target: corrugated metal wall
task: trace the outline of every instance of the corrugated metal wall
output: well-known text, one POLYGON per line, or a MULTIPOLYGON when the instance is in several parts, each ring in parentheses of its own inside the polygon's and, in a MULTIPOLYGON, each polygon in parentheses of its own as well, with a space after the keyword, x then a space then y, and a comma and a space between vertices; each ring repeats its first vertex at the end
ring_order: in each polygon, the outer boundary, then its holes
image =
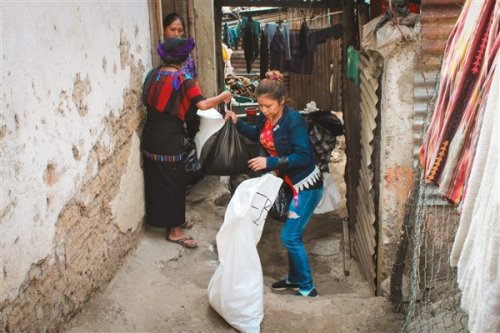
MULTIPOLYGON (((462 7, 463 1, 446 0, 422 0, 421 11, 421 45, 420 56, 414 76, 414 122, 413 126, 414 148, 414 166, 417 167, 418 159, 418 152, 423 138, 424 128, 427 116, 431 114, 434 110, 434 103, 436 98, 439 79, 439 74, 445 47, 449 34, 459 15, 462 7)), ((435 205, 447 205, 448 203, 437 191, 436 187, 429 185, 426 189, 428 201, 435 205)))
POLYGON ((376 238, 377 232, 375 227, 376 219, 375 193, 374 184, 374 156, 375 143, 374 141, 377 124, 376 119, 378 115, 378 109, 379 99, 377 91, 379 88, 379 78, 380 74, 374 61, 370 61, 369 57, 361 53, 360 58, 361 84, 361 97, 360 108, 361 114, 360 135, 361 157, 359 176, 359 184, 357 188, 357 194, 358 198, 354 223, 353 246, 354 255, 357 260, 362 274, 368 282, 371 289, 375 292, 376 288, 376 238))

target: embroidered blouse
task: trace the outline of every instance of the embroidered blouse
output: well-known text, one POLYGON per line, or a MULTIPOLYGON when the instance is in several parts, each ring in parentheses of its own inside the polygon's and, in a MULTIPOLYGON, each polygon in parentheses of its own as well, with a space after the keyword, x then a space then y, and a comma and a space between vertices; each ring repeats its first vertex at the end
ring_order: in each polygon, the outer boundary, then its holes
POLYGON ((158 68, 151 71, 147 76, 144 85, 142 98, 144 103, 147 107, 161 113, 167 113, 184 121, 188 113, 192 114, 196 114, 196 104, 200 101, 205 99, 199 86, 190 76, 182 71, 165 71, 158 68))

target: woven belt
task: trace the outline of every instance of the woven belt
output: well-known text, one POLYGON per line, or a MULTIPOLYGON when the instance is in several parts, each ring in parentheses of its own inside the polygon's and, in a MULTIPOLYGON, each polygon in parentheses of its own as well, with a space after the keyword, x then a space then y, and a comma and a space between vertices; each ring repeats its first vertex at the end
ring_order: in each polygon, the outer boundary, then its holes
POLYGON ((176 162, 181 161, 184 159, 185 153, 183 153, 175 155, 168 155, 154 154, 143 150, 143 154, 150 159, 157 161, 166 162, 176 162))

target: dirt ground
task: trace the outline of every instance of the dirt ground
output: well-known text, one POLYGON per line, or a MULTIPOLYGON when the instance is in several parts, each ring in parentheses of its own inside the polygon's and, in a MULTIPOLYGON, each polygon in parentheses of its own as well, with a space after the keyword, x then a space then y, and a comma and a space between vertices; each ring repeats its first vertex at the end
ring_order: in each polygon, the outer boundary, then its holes
MULTIPOLYGON (((196 225, 188 232, 199 241, 199 248, 192 250, 165 241, 164 230, 144 227, 139 247, 127 257, 126 261, 104 292, 89 302, 88 306, 68 324, 67 332, 236 332, 233 328, 210 307, 207 294, 208 283, 218 265, 215 238, 224 218, 225 209, 231 195, 227 185, 217 177, 210 176, 203 179, 190 190, 187 201, 187 216, 196 225)), ((288 292, 273 292, 270 288, 271 283, 285 276, 287 269, 286 253, 279 239, 280 222, 268 218, 258 247, 264 275, 264 318, 260 329, 264 332, 400 332, 402 316, 392 312, 390 303, 384 298, 372 296, 353 259, 348 259, 349 275, 345 276, 342 252, 342 221, 346 216, 345 199, 334 213, 313 216, 304 239, 309 252, 314 281, 321 297, 315 298, 298 297, 288 292)), ((346 193, 342 182, 344 157, 334 151, 333 160, 335 167, 332 173, 341 186, 341 194, 346 193)))

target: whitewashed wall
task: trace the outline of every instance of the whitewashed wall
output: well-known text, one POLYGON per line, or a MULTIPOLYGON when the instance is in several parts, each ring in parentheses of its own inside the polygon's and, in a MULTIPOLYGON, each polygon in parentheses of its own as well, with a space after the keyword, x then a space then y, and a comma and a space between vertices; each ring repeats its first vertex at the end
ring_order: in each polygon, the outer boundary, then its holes
MULTIPOLYGON (((133 77, 133 68, 151 68, 151 62, 148 5, 146 1, 81 2, 18 2, 1 2, 2 67, 0 129, 1 194, 0 211, 1 243, 0 302, 17 297, 21 286, 33 264, 54 254, 56 223, 63 207, 77 194, 84 182, 98 175, 100 159, 91 154, 98 144, 103 156, 111 154, 115 148, 113 127, 105 125, 106 119, 119 117, 124 107, 124 91, 135 81, 140 81, 143 77, 133 77)), ((139 162, 137 134, 133 134, 126 171, 121 178, 122 188, 113 202, 111 209, 117 216, 114 222, 121 231, 136 229, 143 218, 142 179, 139 162)))

